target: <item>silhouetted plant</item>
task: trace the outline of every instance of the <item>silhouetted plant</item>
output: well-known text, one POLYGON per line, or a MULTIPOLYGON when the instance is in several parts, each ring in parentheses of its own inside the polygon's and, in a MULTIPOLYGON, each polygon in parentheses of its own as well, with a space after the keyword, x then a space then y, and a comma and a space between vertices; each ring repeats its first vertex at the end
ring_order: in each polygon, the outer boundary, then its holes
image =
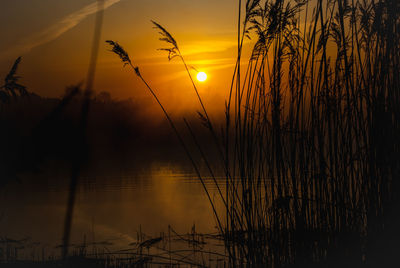
POLYGON ((133 65, 129 57, 127 52, 116 42, 109 40, 105 41, 113 47, 111 51, 118 55, 123 62, 124 62, 124 66, 128 64, 134 71, 137 76, 139 77, 156 101, 159 106, 162 110, 171 127, 183 148, 187 156, 191 162, 200 181, 206 193, 208 199, 212 207, 214 215, 217 221, 219 229, 222 231, 222 225, 215 207, 212 201, 212 199, 203 180, 198 167, 192 156, 189 151, 181 135, 177 129, 173 121, 154 91, 143 77, 140 72, 138 67, 133 65))
POLYGON ((27 96, 28 94, 26 87, 18 83, 18 81, 20 77, 16 75, 18 67, 21 61, 21 57, 18 57, 15 61, 10 71, 5 78, 4 85, 0 87, 0 101, 4 103, 6 103, 10 102, 11 98, 15 99, 19 96, 27 96))
MULTIPOLYGON (((223 159, 226 178, 225 195, 219 194, 227 212, 216 218, 226 220, 219 222, 230 259, 230 266, 263 267, 283 267, 289 265, 304 267, 312 263, 340 265, 379 265, 378 259, 389 264, 392 259, 378 256, 375 238, 380 235, 399 234, 397 222, 400 164, 399 140, 400 130, 400 75, 400 2, 393 0, 368 1, 318 0, 314 2, 281 0, 247 1, 242 22, 242 1, 239 0, 238 41, 238 53, 225 113, 226 123, 223 137, 216 133, 175 39, 163 26, 153 22, 165 41, 173 47, 161 49, 168 51, 168 58, 181 57, 203 110, 200 117, 215 138, 217 148, 223 159), (241 62, 244 37, 256 38, 251 55, 245 67, 241 62), (224 150, 220 149, 219 139, 223 141, 224 150)), ((192 131, 190 131, 203 157, 206 158, 192 131)), ((395 246, 387 245, 388 252, 395 246)), ((207 172, 214 176, 208 165, 207 172)))

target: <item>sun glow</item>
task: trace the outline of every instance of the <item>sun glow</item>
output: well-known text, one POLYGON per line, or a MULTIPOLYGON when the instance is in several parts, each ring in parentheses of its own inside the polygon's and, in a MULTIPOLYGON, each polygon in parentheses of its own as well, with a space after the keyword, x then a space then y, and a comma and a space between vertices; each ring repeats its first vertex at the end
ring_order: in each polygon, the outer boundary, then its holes
POLYGON ((197 80, 201 82, 204 82, 207 78, 207 74, 204 72, 198 72, 197 76, 197 80))

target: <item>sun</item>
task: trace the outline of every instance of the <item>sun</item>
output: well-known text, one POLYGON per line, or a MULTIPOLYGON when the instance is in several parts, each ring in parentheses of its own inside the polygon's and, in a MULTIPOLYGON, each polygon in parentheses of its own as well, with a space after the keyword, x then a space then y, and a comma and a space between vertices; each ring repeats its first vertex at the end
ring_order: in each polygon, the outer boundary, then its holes
POLYGON ((197 80, 201 82, 204 82, 207 78, 207 74, 204 72, 198 72, 197 76, 197 80))

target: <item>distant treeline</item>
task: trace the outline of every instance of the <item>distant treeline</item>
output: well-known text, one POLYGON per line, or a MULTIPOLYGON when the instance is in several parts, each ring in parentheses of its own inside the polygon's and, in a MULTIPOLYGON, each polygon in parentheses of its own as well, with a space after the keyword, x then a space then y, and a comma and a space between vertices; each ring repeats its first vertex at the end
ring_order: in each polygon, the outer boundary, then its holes
MULTIPOLYGON (((82 91, 71 93, 74 88, 66 89, 66 95, 63 99, 55 98, 45 98, 29 92, 25 96, 17 97, 6 103, 1 104, 0 116, 2 148, 0 152, 0 167, 2 178, 7 180, 16 177, 22 172, 40 172, 48 161, 60 163, 67 167, 77 153, 82 153, 78 140, 82 134, 78 131, 82 107, 82 91)), ((102 92, 91 96, 86 135, 86 144, 87 160, 84 165, 86 172, 105 169, 133 169, 145 166, 155 162, 178 162, 184 165, 187 160, 168 124, 164 121, 145 114, 138 103, 133 99, 113 100, 109 92, 102 92)), ((193 127, 203 140, 207 137, 206 130, 196 119, 190 121, 196 122, 193 127)))

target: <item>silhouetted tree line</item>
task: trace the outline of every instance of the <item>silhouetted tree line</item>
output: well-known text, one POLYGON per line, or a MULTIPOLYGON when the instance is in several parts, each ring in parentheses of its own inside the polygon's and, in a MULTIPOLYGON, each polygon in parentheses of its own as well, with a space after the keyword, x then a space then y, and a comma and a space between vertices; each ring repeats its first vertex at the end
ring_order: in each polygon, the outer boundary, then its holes
MULTIPOLYGON (((0 157, 1 185, 12 179, 17 179, 19 174, 26 172, 41 172, 47 160, 62 162, 68 165, 82 150, 78 148, 80 131, 78 127, 83 99, 83 92, 77 85, 66 88, 64 96, 60 98, 47 98, 28 91, 25 86, 20 85, 16 73, 20 58, 18 58, 6 78, 6 82, 0 91, 0 122, 1 126, 0 138, 3 142, 0 157)), ((104 91, 91 96, 87 130, 87 138, 88 160, 85 167, 86 170, 101 168, 119 169, 124 168, 132 169, 156 161, 165 161, 179 160, 185 162, 185 158, 177 148, 177 142, 166 122, 152 117, 141 112, 142 108, 134 99, 114 100, 109 92, 104 91)), ((203 129, 199 123, 198 132, 203 129)))

